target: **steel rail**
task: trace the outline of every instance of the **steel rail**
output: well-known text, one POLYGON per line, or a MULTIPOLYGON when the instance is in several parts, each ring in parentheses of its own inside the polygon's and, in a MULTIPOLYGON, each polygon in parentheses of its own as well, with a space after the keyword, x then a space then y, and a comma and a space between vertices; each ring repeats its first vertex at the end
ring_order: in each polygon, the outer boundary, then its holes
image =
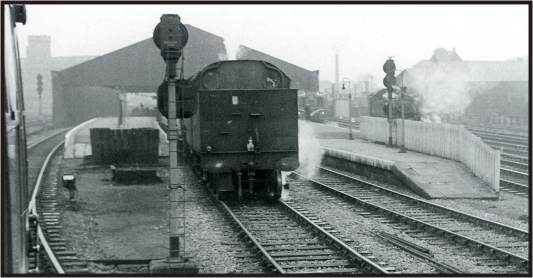
MULTIPOLYGON (((505 229, 522 238, 527 239, 529 238, 529 231, 524 230, 501 223, 490 220, 484 219, 471 214, 453 209, 436 204, 414 197, 401 193, 397 191, 380 186, 371 182, 360 180, 354 177, 336 171, 322 166, 321 165, 320 169, 351 180, 382 190, 392 195, 398 196, 408 200, 416 202, 423 205, 438 209, 445 212, 450 213, 454 215, 481 223, 489 226, 493 226, 497 227, 501 229, 505 229)), ((301 176, 301 174, 295 173, 301 176)))
POLYGON ((527 163, 518 162, 506 159, 500 158, 501 165, 510 166, 510 167, 519 168, 523 170, 528 171, 529 164, 527 163))
POLYGON ((519 178, 523 178, 528 179, 529 175, 530 174, 519 171, 507 168, 500 167, 501 174, 502 173, 511 176, 519 178))
POLYGON ((503 128, 493 127, 473 126, 468 125, 464 126, 469 130, 479 131, 482 132, 496 134, 507 135, 521 137, 527 137, 528 131, 528 130, 523 129, 503 128))
POLYGON ((42 245, 43 246, 48 258, 49 258, 53 266, 56 270, 58 274, 64 274, 66 273, 61 264, 55 255, 48 242, 39 224, 37 227, 37 231, 39 239, 39 241, 42 245))
POLYGON ((417 227, 422 227, 425 229, 432 230, 438 234, 442 234, 444 238, 454 238, 461 242, 466 243, 465 245, 469 247, 472 246, 479 248, 481 250, 485 250, 498 255, 507 260, 519 263, 521 267, 526 267, 530 264, 528 259, 509 252, 496 247, 459 234, 448 230, 402 214, 366 201, 336 189, 317 181, 308 178, 298 173, 294 172, 295 174, 308 180, 308 181, 347 199, 355 202, 365 207, 373 209, 382 213, 395 219, 400 219, 404 221, 404 223, 409 223, 417 227))
POLYGON ((491 133, 478 131, 471 132, 479 137, 484 138, 491 140, 502 140, 505 142, 514 143, 524 145, 528 145, 529 138, 527 137, 510 135, 498 134, 491 133))
MULTIPOLYGON (((30 215, 39 215, 37 210, 36 203, 36 199, 39 193, 43 177, 45 172, 49 165, 51 159, 55 154, 60 147, 64 144, 63 140, 53 148, 47 156, 41 168, 37 178, 27 210, 30 215)), ((47 255, 51 262, 55 270, 60 274, 65 274, 65 272, 59 261, 51 249, 45 236, 41 229, 39 223, 37 227, 37 232, 39 241, 43 246, 47 255)), ((52 135, 45 139, 49 139, 56 136, 57 134, 52 135)), ((42 140, 38 142, 41 143, 47 140, 42 140)), ((36 147, 35 143, 32 147, 36 147)))
POLYGON ((472 133, 477 134, 477 133, 489 136, 498 137, 508 137, 514 139, 524 140, 526 141, 528 140, 528 136, 526 134, 522 133, 504 133, 492 130, 485 129, 471 128, 467 127, 467 129, 471 131, 472 133))
POLYGON ((516 155, 516 154, 501 153, 501 158, 509 159, 513 160, 517 160, 524 164, 529 165, 529 157, 527 156, 516 155))
MULTIPOLYGON (((529 150, 521 150, 510 148, 503 148, 503 155, 512 155, 516 157, 527 158, 528 158, 529 154, 529 150)), ((498 146, 488 143, 488 145, 497 150, 501 150, 500 146, 498 146)))
POLYGON ((517 144, 504 142, 499 140, 485 139, 483 139, 481 140, 490 145, 494 145, 499 147, 503 147, 505 151, 510 149, 514 151, 519 151, 526 152, 529 150, 529 146, 527 145, 517 144))

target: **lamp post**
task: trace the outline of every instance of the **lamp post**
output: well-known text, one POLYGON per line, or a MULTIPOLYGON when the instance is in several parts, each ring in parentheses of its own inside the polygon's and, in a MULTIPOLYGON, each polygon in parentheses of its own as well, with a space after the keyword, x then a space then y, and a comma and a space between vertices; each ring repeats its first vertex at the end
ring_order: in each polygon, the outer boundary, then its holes
POLYGON ((404 94, 406 91, 406 87, 404 83, 404 79, 406 74, 407 74, 407 70, 404 70, 402 74, 401 82, 400 95, 401 115, 401 134, 402 140, 401 142, 400 153, 406 153, 407 151, 405 147, 405 124, 404 119, 405 121, 404 110, 404 102, 403 98, 404 94))
POLYGON ((118 121, 118 125, 119 129, 122 125, 123 123, 123 98, 122 91, 118 86, 114 88, 117 94, 119 101, 119 110, 118 121))
POLYGON ((349 139, 352 140, 353 140, 352 126, 352 117, 351 113, 352 107, 351 102, 352 98, 351 89, 351 83, 347 78, 343 78, 342 89, 344 90, 346 89, 345 84, 346 82, 348 85, 348 109, 349 127, 349 139))

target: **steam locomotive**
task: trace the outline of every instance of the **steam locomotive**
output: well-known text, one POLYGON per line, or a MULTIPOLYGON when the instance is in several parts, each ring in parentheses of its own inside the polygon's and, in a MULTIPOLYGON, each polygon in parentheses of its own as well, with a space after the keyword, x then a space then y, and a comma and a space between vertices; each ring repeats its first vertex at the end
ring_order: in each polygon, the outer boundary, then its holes
MULTIPOLYGON (((265 61, 249 60, 222 61, 209 65, 186 81, 178 85, 186 106, 190 108, 184 120, 184 147, 189 163, 199 172, 214 194, 220 198, 266 197, 272 199, 280 199, 282 187, 281 171, 291 171, 298 168, 298 123, 297 90, 290 88, 290 78, 277 67, 265 61)), ((166 103, 166 93, 158 94, 158 102, 166 103)))
MULTIPOLYGON (((369 105, 369 115, 373 117, 387 117, 388 115, 387 93, 387 89, 383 89, 376 92, 368 97, 369 105)), ((408 93, 403 95, 404 103, 404 115, 405 119, 417 120, 421 120, 421 115, 420 108, 421 104, 419 99, 412 93, 410 94, 408 93)), ((394 100, 398 99, 398 92, 393 92, 392 114, 393 118, 401 118, 401 106, 399 102, 394 100)))
POLYGON ((328 102, 326 96, 311 95, 307 96, 298 96, 299 114, 299 118, 311 121, 316 122, 322 123, 327 121, 331 116, 331 106, 328 102))

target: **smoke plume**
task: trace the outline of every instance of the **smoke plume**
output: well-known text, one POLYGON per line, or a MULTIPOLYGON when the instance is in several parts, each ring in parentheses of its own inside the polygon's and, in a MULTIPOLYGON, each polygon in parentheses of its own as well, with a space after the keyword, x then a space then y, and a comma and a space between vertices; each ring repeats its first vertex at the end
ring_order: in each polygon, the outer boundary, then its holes
POLYGON ((237 40, 229 38, 225 38, 224 40, 224 44, 226 52, 224 53, 220 53, 219 55, 219 59, 222 60, 235 60, 239 58, 241 54, 242 50, 240 44, 237 40))
POLYGON ((409 80, 406 85, 416 91, 422 98, 420 110, 423 121, 440 122, 440 117, 444 115, 462 115, 471 101, 470 93, 474 87, 470 81, 471 75, 467 66, 461 63, 452 63, 433 64, 423 69, 409 71, 409 80))
POLYGON ((301 173, 307 177, 311 178, 315 176, 317 172, 317 167, 321 164, 323 153, 318 140, 311 125, 307 122, 303 121, 299 121, 299 157, 300 165, 299 169, 301 173))

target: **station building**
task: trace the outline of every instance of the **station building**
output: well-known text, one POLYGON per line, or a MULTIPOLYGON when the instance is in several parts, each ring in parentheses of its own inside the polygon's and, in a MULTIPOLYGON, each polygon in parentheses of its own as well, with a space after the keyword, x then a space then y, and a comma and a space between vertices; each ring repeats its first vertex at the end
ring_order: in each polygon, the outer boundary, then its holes
MULTIPOLYGON (((53 121, 55 126, 71 126, 98 116, 118 116, 120 101, 118 96, 122 93, 155 93, 164 78, 165 64, 151 37, 144 40, 63 70, 52 72, 53 94, 53 121)), ((190 25, 186 25, 189 32, 188 42, 183 51, 183 77, 188 78, 209 64, 226 59, 226 49, 223 38, 190 25)), ((292 81, 292 87, 304 91, 318 91, 318 71, 310 71, 259 51, 241 45, 243 55, 236 57, 240 59, 258 59, 267 61, 277 66, 288 74, 292 81)))

